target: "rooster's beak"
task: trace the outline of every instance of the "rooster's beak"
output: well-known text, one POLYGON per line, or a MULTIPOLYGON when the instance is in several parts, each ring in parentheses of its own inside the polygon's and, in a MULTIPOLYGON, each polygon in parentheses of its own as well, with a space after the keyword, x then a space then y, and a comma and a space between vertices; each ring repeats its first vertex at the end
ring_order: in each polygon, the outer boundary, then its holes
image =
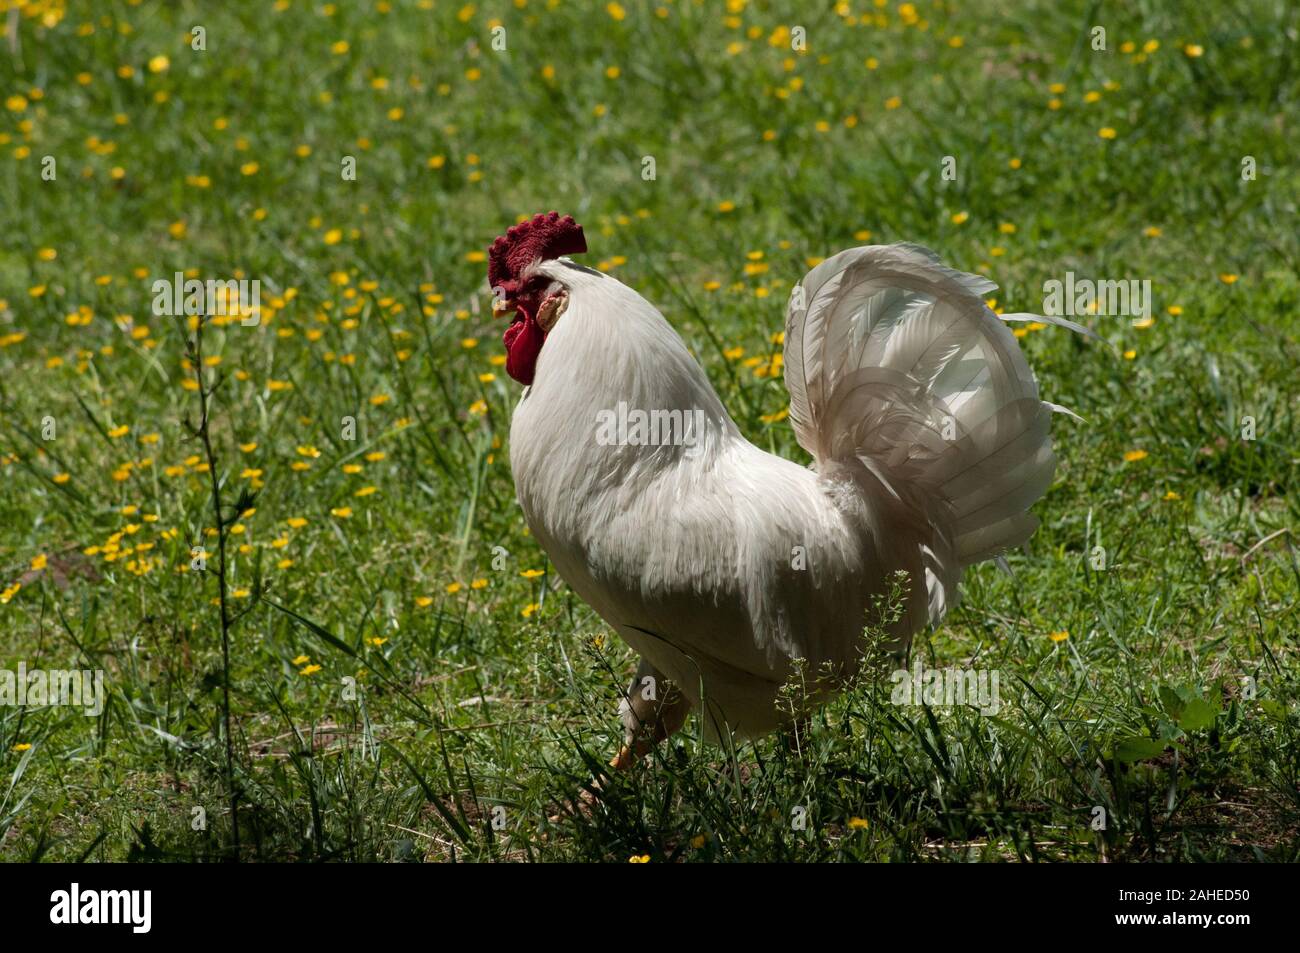
POLYGON ((494 317, 502 317, 517 310, 517 304, 508 300, 499 298, 494 300, 493 307, 493 313, 494 317))

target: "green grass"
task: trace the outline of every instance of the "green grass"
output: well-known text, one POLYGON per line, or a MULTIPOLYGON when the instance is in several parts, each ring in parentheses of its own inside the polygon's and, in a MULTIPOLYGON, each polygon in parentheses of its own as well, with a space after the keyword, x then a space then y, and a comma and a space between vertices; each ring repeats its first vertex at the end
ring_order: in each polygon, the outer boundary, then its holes
POLYGON ((286 4, 77 3, 9 16, 0 62, 0 583, 0 668, 103 668, 110 700, 99 718, 60 708, 0 707, 0 859, 230 858, 232 766, 244 859, 754 860, 1295 859, 1300 850, 1300 662, 1297 647, 1298 233, 1296 10, 1274 2, 1087 4, 846 5, 801 13, 808 52, 767 41, 790 17, 778 5, 666 2, 662 10, 569 2, 286 4), (1076 275, 1152 280, 1155 323, 1090 317, 1105 346, 1048 327, 1020 339, 1048 397, 1087 418, 1055 422, 1060 468, 1027 551, 969 573, 963 604, 913 648, 928 666, 972 665, 1002 674, 1000 714, 891 705, 888 680, 867 679, 814 718, 806 734, 721 750, 698 744, 695 723, 583 813, 574 800, 621 739, 615 704, 635 660, 554 574, 523 526, 508 467, 508 420, 519 390, 492 359, 502 353, 478 253, 517 216, 554 208, 583 221, 596 263, 656 302, 699 357, 740 426, 756 443, 797 459, 780 378, 768 372, 788 293, 813 259, 865 242, 920 241, 955 266, 999 281, 998 308, 1039 311, 1044 280, 1076 275), (178 271, 262 278, 263 324, 204 327, 215 470, 226 506, 255 491, 254 511, 229 528, 231 765, 227 765, 217 573, 178 572, 214 520, 183 325, 151 314, 152 282, 178 271), (507 51, 492 50, 492 17, 504 22, 507 51), (1107 52, 1089 48, 1095 24, 1107 27, 1107 52), (206 51, 190 49, 193 26, 206 28, 206 51), (957 159, 957 181, 940 178, 944 156, 957 159))

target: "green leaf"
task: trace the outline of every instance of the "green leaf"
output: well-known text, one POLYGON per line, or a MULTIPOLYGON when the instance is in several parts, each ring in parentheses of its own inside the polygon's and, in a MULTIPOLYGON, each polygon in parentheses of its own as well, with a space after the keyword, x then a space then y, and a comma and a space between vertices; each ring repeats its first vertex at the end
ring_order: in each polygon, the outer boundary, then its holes
POLYGON ((1162 684, 1158 689, 1159 697, 1166 713, 1175 720, 1179 718, 1185 703, 1175 690, 1168 686, 1162 684))
POLYGON ((1130 763, 1156 757, 1163 753, 1168 742, 1139 736, 1131 736, 1119 740, 1115 745, 1114 756, 1117 760, 1123 763, 1130 763))
POLYGON ((1285 721, 1287 713, 1286 706, 1282 704, 1275 699, 1269 698, 1259 699, 1259 705, 1262 710, 1274 720, 1279 721, 1285 721))
POLYGON ((1187 703, 1179 719, 1179 724, 1184 730, 1189 732, 1209 728, 1214 724, 1218 711, 1211 703, 1203 699, 1197 698, 1187 703))
POLYGON ((333 647, 353 658, 359 658, 357 651, 321 625, 303 616, 292 610, 269 599, 263 598, 264 602, 281 612, 293 618, 305 626, 320 638, 333 647))

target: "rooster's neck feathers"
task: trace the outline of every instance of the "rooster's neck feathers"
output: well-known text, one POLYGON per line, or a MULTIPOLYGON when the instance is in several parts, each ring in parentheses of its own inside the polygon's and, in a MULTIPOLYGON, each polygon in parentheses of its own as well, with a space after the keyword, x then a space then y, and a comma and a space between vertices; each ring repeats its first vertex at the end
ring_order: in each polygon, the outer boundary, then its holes
POLYGON ((539 361, 537 378, 525 400, 564 409, 587 421, 569 421, 581 432, 583 423, 594 426, 594 412, 625 407, 647 411, 702 412, 714 434, 714 449, 726 438, 739 438, 739 433, 705 373, 668 321, 641 295, 613 277, 564 259, 537 263, 534 272, 559 282, 569 288, 569 305, 548 339, 539 361))

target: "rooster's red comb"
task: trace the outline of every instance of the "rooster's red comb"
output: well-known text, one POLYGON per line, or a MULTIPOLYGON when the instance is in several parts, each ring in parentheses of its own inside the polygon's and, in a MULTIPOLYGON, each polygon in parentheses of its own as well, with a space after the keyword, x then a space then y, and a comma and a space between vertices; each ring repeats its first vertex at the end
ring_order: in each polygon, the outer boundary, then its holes
POLYGON ((585 253, 587 249, 582 227, 570 216, 560 216, 556 211, 537 214, 531 219, 510 227, 504 235, 496 238, 489 249, 488 277, 491 287, 510 287, 518 281, 522 269, 535 259, 546 260, 569 254, 585 253))

